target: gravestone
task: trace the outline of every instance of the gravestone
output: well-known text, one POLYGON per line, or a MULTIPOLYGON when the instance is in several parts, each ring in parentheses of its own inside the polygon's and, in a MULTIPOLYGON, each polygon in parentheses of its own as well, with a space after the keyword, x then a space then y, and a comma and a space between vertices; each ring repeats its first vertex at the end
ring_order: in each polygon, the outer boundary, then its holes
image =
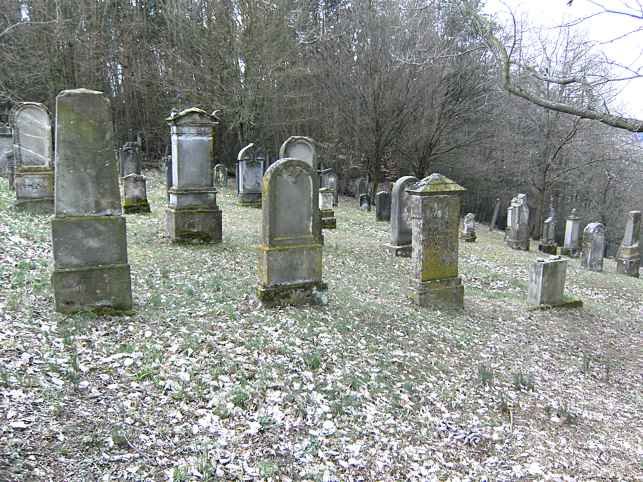
POLYGON ((333 192, 333 207, 338 207, 338 177, 336 171, 329 169, 322 174, 321 188, 330 188, 333 192))
POLYGON ((165 163, 166 185, 166 200, 169 205, 170 196, 169 192, 172 185, 172 157, 173 156, 169 155, 165 157, 165 163))
POLYGON ((477 238, 476 234, 475 223, 475 214, 469 213, 464 217, 463 226, 462 239, 466 242, 475 242, 477 238))
POLYGON ((543 223, 542 237, 541 241, 539 245, 539 251, 552 255, 556 255, 558 247, 556 241, 555 235, 556 221, 556 217, 554 208, 552 207, 550 210, 550 214, 543 223))
POLYGON ((619 273, 634 277, 639 277, 640 263, 640 246, 639 248, 641 215, 641 211, 630 211, 627 216, 626 225, 623 239, 616 256, 617 268, 617 273, 619 273))
POLYGON ((360 178, 355 181, 356 185, 356 189, 355 189, 357 197, 359 198, 362 194, 368 194, 368 182, 366 178, 360 178))
POLYGON ((361 210, 368 211, 370 212, 371 208, 371 203, 370 196, 367 194, 361 194, 359 197, 359 206, 361 210))
POLYGON ((412 273, 409 292, 411 299, 421 306, 449 306, 459 308, 463 306, 464 289, 458 273, 458 248, 461 196, 465 189, 442 175, 434 173, 407 189, 413 199, 412 214, 412 273))
POLYGON ((558 256, 547 259, 539 259, 530 266, 529 272, 528 295, 528 304, 536 306, 556 306, 578 304, 578 302, 564 300, 564 290, 567 265, 567 261, 558 256))
POLYGON ((51 122, 48 111, 44 105, 36 103, 29 102, 19 104, 12 112, 14 159, 14 176, 13 180, 16 197, 15 205, 17 208, 40 209, 51 211, 54 203, 54 175, 52 166, 53 150, 51 122))
POLYGON ((10 126, 0 124, 0 176, 7 178, 9 178, 10 168, 10 162, 12 162, 13 150, 13 137, 12 130, 10 126))
POLYGON ((390 221, 391 213, 391 194, 386 191, 381 191, 376 194, 375 199, 375 209, 376 221, 390 221))
POLYGON ((497 222, 500 210, 501 204, 500 198, 496 198, 495 204, 494 208, 491 222, 489 226, 489 231, 491 231, 495 230, 497 226, 497 222))
POLYGON ((581 266, 590 271, 603 272, 603 260, 606 246, 605 241, 605 229, 603 224, 599 223, 589 223, 583 231, 582 245, 581 266))
POLYGON ((237 195, 239 196, 239 205, 261 208, 262 182, 266 158, 264 151, 251 143, 243 148, 238 155, 236 166, 237 195))
POLYGON ((147 198, 146 185, 146 178, 142 175, 132 173, 122 178, 123 190, 123 211, 128 214, 139 213, 150 213, 150 208, 147 198))
POLYGON ((333 208, 334 191, 330 188, 326 187, 319 188, 319 201, 321 224, 322 229, 336 229, 336 220, 333 208))
POLYGON ((319 167, 314 145, 314 140, 310 138, 301 136, 291 136, 281 146, 279 154, 280 159, 289 158, 298 159, 303 161, 310 165, 317 175, 319 167))
POLYGON ((215 116, 197 108, 189 108, 166 119, 171 129, 172 153, 172 180, 169 192, 169 201, 166 211, 166 233, 173 242, 199 241, 204 242, 220 242, 222 238, 222 215, 216 200, 216 190, 213 185, 213 172, 211 166, 213 151, 213 129, 218 124, 215 116))
POLYGON ((228 181, 228 174, 227 167, 223 164, 217 164, 214 168, 214 182, 215 186, 222 187, 227 187, 228 181))
POLYGON ((132 174, 141 174, 142 170, 142 164, 140 152, 140 147, 137 142, 126 142, 119 151, 120 171, 121 178, 132 174))
POLYGON ((52 280, 56 311, 63 312, 102 309, 129 310, 132 305, 130 269, 127 258, 126 223, 121 211, 117 162, 113 149, 113 130, 109 98, 101 92, 84 89, 62 91, 56 98, 55 214, 52 220, 52 238, 54 265, 52 280))
POLYGON ((580 253, 580 219, 577 215, 575 207, 571 212, 566 221, 564 242, 563 247, 558 249, 558 254, 573 257, 578 257, 580 253))
POLYGON ((266 306, 307 303, 316 302, 316 292, 325 288, 322 278, 322 251, 318 196, 319 182, 317 173, 306 161, 286 158, 279 160, 268 168, 264 176, 262 198, 262 239, 260 249, 258 298, 266 306))
POLYGON ((507 212, 508 217, 507 222, 507 226, 506 241, 507 245, 513 249, 528 251, 530 246, 529 229, 529 210, 526 194, 519 194, 513 198, 507 212))
POLYGON ((404 176, 397 180, 393 186, 391 198, 391 236, 390 243, 385 245, 385 248, 396 256, 407 257, 411 256, 412 239, 411 220, 411 213, 412 199, 406 191, 413 184, 417 183, 418 179, 412 176, 404 176))

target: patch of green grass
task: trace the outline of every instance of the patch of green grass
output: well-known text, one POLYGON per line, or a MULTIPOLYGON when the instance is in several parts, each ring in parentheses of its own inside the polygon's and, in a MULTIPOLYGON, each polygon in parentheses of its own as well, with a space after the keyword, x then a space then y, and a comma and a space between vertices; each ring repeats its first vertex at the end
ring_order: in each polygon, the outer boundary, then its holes
POLYGON ((521 391, 535 391, 535 385, 533 376, 530 374, 526 374, 521 372, 517 372, 513 374, 513 385, 516 390, 521 391))
POLYGON ((321 358, 319 353, 313 352, 305 355, 304 359, 304 363, 306 367, 310 370, 314 371, 318 370, 321 366, 321 358))
POLYGON ((244 386, 238 385, 232 390, 231 397, 231 401, 235 406, 240 408, 245 409, 248 403, 251 399, 251 396, 244 386))
POLYGON ((492 368, 488 365, 483 363, 478 366, 478 380, 480 384, 487 386, 493 385, 494 381, 495 374, 492 368))

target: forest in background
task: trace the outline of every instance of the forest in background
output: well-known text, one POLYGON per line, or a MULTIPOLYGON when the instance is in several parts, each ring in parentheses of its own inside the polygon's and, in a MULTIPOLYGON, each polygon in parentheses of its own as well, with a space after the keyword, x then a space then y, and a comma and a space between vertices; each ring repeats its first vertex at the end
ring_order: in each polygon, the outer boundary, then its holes
MULTIPOLYGON (((356 2, 343 0, 0 0, 0 121, 6 121, 10 108, 19 101, 43 102, 54 113, 56 95, 63 89, 82 87, 104 91, 111 97, 116 137, 119 145, 141 134, 146 161, 158 166, 168 146, 169 130, 165 120, 171 110, 197 106, 209 111, 221 109, 214 162, 222 162, 232 168, 239 149, 251 141, 262 145, 275 156, 281 143, 292 134, 315 138, 323 165, 337 169, 342 187, 358 176, 369 176, 372 191, 406 173, 421 177, 439 171, 467 188, 464 210, 489 221, 496 197, 501 199, 504 210, 515 193, 528 192, 532 214, 532 235, 537 238, 552 201, 558 216, 558 236, 562 239, 565 218, 574 206, 584 222, 600 221, 606 225, 612 255, 621 238, 626 212, 643 205, 643 150, 631 133, 540 107, 507 93, 501 86, 498 63, 477 31, 475 17, 482 14, 483 2, 476 0, 372 0, 356 2)), ((601 73, 609 67, 572 28, 561 28, 554 42, 543 43, 541 53, 513 44, 514 54, 537 65, 541 71, 601 73)), ((546 99, 578 106, 613 96, 609 82, 589 93, 572 85, 538 82, 525 74, 524 82, 546 99)))

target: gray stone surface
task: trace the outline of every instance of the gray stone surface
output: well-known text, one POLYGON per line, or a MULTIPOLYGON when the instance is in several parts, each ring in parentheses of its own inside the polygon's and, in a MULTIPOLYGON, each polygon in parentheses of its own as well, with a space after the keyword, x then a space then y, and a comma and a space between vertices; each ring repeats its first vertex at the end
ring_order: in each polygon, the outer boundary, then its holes
POLYGON ((56 100, 56 142, 55 161, 56 165, 55 186, 55 212, 56 216, 101 215, 118 215, 122 213, 118 176, 117 162, 113 148, 113 131, 109 99, 101 92, 83 89, 61 91, 56 100))
POLYGON ((605 228, 603 224, 599 223, 589 223, 585 228, 583 232, 581 264, 582 267, 591 271, 599 272, 603 271, 603 260, 606 246, 605 241, 605 228))
POLYGON ((338 178, 337 173, 330 169, 322 175, 321 187, 329 188, 333 190, 333 207, 338 207, 338 178))
POLYGON ((626 225, 623 239, 616 256, 617 268, 617 272, 623 274, 634 277, 639 277, 640 265, 640 235, 641 211, 630 211, 627 215, 626 225))
POLYGON ((28 166, 16 170, 14 174, 14 187, 16 194, 15 208, 24 209, 53 212, 54 198, 54 175, 53 171, 49 166, 40 168, 33 166, 28 166))
POLYGON ((507 226, 506 241, 507 245, 513 249, 528 251, 530 246, 529 229, 529 208, 526 194, 519 194, 513 198, 507 212, 507 226))
POLYGON ((334 189, 327 187, 319 188, 319 201, 321 224, 322 229, 336 229, 336 220, 333 208, 334 198, 334 189))
POLYGON ((437 306, 444 305, 461 309, 463 305, 464 288, 458 275, 458 253, 461 194, 466 190, 441 174, 434 173, 409 188, 408 193, 413 196, 412 221, 412 270, 409 293, 412 300, 421 306, 437 306))
POLYGON ((236 166, 237 193, 239 197, 239 204, 249 206, 261 207, 261 202, 262 182, 266 159, 265 151, 251 143, 243 148, 238 155, 236 166))
POLYGON ((556 227, 556 216, 554 208, 552 207, 548 216, 543 223, 542 234, 541 241, 539 245, 539 251, 556 256, 558 246, 557 246, 555 233, 556 227))
POLYGON ((566 221, 563 247, 558 251, 562 254, 573 257, 577 257, 580 253, 581 229, 580 219, 577 214, 575 207, 569 215, 566 221))
POLYGON ((366 211, 370 211, 371 209, 371 203, 370 196, 367 194, 361 194, 359 197, 359 205, 360 209, 366 211))
POLYGON ((495 204, 494 208, 491 222, 489 226, 489 231, 491 231, 495 230, 497 226, 497 222, 500 210, 501 204, 500 198, 496 198, 495 204))
POLYGON ((12 159, 13 153, 13 137, 12 130, 9 126, 1 125, 0 123, 0 176, 8 178, 10 166, 10 159, 12 159))
POLYGON ((112 126, 109 100, 100 92, 83 89, 62 91, 57 97, 56 160, 55 182, 56 186, 55 215, 52 219, 52 240, 54 260, 54 271, 52 277, 56 310, 62 312, 103 309, 129 310, 132 305, 130 270, 127 261, 127 248, 125 221, 121 213, 117 165, 112 148, 112 126))
POLYGON ((319 207, 319 182, 317 174, 306 161, 285 158, 276 162, 267 170, 264 177, 263 203, 262 240, 260 248, 258 297, 266 305, 307 303, 314 301, 314 291, 323 288, 322 277, 322 252, 319 207))
POLYGON ((289 158, 302 160, 311 166, 316 173, 319 169, 319 162, 316 155, 314 144, 314 140, 310 138, 301 136, 291 136, 281 146, 279 154, 280 159, 289 158))
POLYGON ((135 142, 128 142, 123 145, 119 152, 120 176, 125 177, 131 174, 141 174, 142 170, 142 163, 139 145, 135 142))
POLYGON ((475 242, 477 238, 476 234, 475 215, 476 214, 470 213, 464 216, 463 225, 462 239, 466 242, 475 242))
POLYGON ((51 166, 53 156, 52 133, 51 122, 48 110, 43 104, 28 102, 18 104, 11 114, 13 129, 14 156, 17 167, 28 166, 51 166))
POLYGON ((567 261, 559 257, 553 257, 549 259, 539 259, 530 266, 529 272, 528 295, 528 304, 533 305, 543 305, 556 306, 564 303, 564 289, 567 265, 567 261))
POLYGON ((172 148, 172 187, 168 190, 169 198, 166 214, 166 234, 174 242, 220 242, 222 238, 222 216, 216 202, 216 190, 213 185, 213 170, 211 166, 214 138, 214 127, 218 124, 215 116, 197 108, 190 108, 178 113, 174 111, 167 121, 170 127, 172 148))
POLYGON ((390 221, 391 215, 391 194, 386 191, 381 191, 376 194, 375 199, 375 213, 377 221, 390 221))
POLYGON ((149 202, 147 198, 146 183, 146 179, 143 175, 137 174, 130 174, 122 178, 123 190, 123 211, 126 213, 146 213, 150 212, 149 202))
POLYGON ((407 188, 418 182, 418 179, 412 176, 403 176, 394 183, 391 196, 391 218, 390 222, 391 230, 391 236, 390 243, 386 245, 387 250, 398 256, 410 257, 411 253, 412 230, 411 225, 411 213, 412 199, 407 192, 407 188))
POLYGON ((222 187, 227 187, 228 181, 228 174, 227 167, 223 164, 217 164, 214 168, 214 182, 215 186, 222 187))

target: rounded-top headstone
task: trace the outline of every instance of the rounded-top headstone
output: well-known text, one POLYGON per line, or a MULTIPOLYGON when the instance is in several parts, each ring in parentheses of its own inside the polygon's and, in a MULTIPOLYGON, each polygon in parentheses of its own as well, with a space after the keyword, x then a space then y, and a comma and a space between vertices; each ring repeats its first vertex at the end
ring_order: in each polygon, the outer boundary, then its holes
POLYGON ((43 104, 32 102, 25 102, 19 104, 11 113, 11 122, 14 127, 13 131, 14 141, 14 155, 16 166, 43 166, 47 167, 51 165, 53 154, 51 121, 49 112, 43 104))
POLYGON ((318 170, 318 164, 315 152, 314 142, 311 138, 302 136, 290 136, 282 145, 279 152, 279 158, 292 158, 301 160, 307 163, 316 171, 318 170))

